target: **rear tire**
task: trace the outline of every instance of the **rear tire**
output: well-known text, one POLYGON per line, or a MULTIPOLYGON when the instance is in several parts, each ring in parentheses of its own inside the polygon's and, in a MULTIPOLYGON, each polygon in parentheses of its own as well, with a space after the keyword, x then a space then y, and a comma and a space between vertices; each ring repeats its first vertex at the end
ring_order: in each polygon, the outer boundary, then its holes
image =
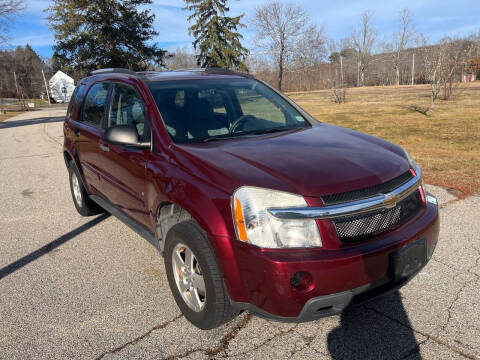
POLYGON ((68 168, 69 176, 70 186, 72 197, 75 207, 79 213, 83 216, 90 216, 100 214, 106 211, 90 199, 84 185, 83 186, 82 178, 74 162, 71 161, 68 168))
POLYGON ((217 327, 235 318, 239 312, 232 308, 228 295, 224 286, 223 279, 217 264, 216 259, 210 244, 203 231, 194 220, 187 220, 173 226, 168 232, 166 237, 165 258, 165 265, 168 281, 175 300, 178 306, 187 320, 197 327, 205 330, 217 327), (192 260, 187 262, 187 257, 193 256, 192 260))

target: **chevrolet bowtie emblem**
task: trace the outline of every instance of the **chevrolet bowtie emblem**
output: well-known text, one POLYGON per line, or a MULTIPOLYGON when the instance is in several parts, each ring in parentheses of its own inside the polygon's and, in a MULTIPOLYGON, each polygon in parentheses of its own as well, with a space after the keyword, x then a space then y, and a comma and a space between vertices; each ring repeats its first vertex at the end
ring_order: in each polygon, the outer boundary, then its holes
POLYGON ((397 195, 393 195, 389 194, 391 195, 386 195, 386 197, 383 201, 383 205, 387 208, 391 208, 396 206, 398 199, 399 201, 399 196, 397 195))

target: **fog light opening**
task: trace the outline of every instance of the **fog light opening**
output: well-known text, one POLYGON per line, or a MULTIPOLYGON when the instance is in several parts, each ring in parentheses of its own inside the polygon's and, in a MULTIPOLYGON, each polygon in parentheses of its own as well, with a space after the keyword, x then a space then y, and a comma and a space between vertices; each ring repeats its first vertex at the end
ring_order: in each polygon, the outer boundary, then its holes
POLYGON ((299 291, 308 291, 312 289, 314 285, 313 277, 310 273, 302 271, 297 271, 299 272, 294 273, 291 278, 290 281, 291 286, 295 289, 299 291))

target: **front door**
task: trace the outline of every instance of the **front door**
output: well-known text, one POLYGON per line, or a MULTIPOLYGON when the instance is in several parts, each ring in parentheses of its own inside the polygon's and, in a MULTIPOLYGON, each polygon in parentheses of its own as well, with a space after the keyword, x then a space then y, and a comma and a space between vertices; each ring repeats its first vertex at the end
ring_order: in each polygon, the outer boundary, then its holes
MULTIPOLYGON (((149 214, 145 200, 145 193, 147 185, 146 178, 146 165, 149 149, 138 149, 106 143, 102 141, 100 154, 102 166, 102 179, 101 190, 110 202, 135 220, 149 227, 149 214)), ((141 98, 134 88, 126 84, 114 83, 112 89, 107 122, 108 127, 117 125, 134 124, 137 129, 139 139, 149 141, 151 136, 150 128, 145 109, 141 98)))

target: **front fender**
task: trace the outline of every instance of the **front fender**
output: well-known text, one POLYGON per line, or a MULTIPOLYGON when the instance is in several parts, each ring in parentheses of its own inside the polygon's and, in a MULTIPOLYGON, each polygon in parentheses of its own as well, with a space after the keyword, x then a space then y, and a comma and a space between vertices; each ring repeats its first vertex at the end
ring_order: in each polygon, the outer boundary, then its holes
MULTIPOLYGON (((185 172, 177 167, 172 167, 166 172, 168 176, 162 177, 156 176, 153 182, 155 196, 150 205, 156 221, 157 210, 164 204, 169 203, 179 206, 189 213, 205 232, 215 254, 219 268, 222 273, 225 285, 231 299, 235 301, 246 301, 244 286, 232 245, 235 235, 230 202, 230 195, 203 180, 185 172)), ((155 169, 155 163, 148 163, 153 174, 161 174, 163 169, 155 169)))

